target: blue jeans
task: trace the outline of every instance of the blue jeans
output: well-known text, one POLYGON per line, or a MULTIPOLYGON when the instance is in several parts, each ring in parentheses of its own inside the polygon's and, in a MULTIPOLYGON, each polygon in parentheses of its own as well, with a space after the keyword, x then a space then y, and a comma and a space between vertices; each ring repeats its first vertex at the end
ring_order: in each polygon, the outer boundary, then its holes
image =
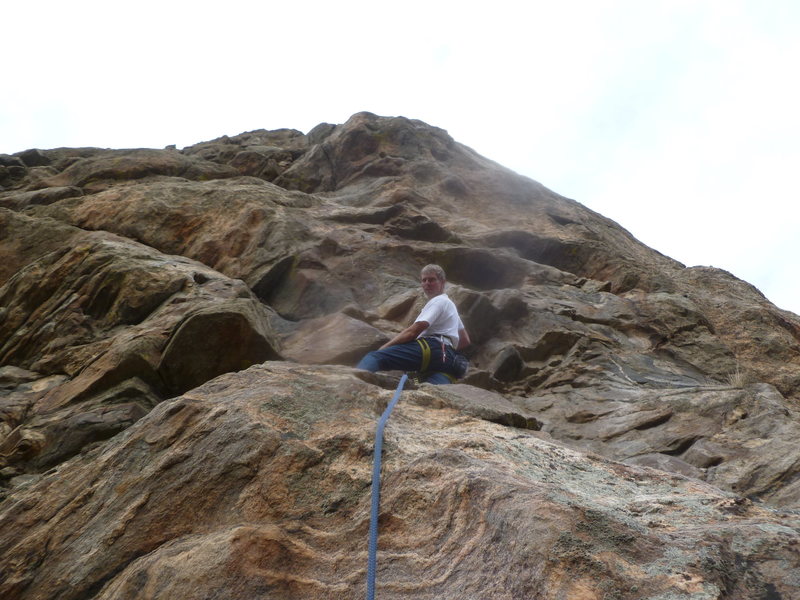
MULTIPOLYGON (((423 357, 422 350, 417 340, 403 344, 394 345, 384 349, 370 352, 364 356, 358 364, 357 368, 373 372, 379 371, 398 370, 415 372, 421 369, 423 357)), ((452 382, 446 373, 453 373, 454 358, 455 352, 451 347, 446 345, 442 348, 442 343, 434 338, 427 338, 431 348, 431 354, 428 369, 423 375, 425 381, 432 384, 439 385, 448 384, 452 382)))

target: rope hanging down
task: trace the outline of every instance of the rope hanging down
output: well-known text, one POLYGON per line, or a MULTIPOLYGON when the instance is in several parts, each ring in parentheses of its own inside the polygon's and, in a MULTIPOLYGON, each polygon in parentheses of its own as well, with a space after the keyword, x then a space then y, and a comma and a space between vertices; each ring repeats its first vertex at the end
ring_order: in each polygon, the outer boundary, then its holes
POLYGON ((407 374, 403 374, 393 397, 383 413, 377 425, 374 448, 373 472, 371 494, 371 508, 368 553, 367 584, 367 600, 374 600, 377 556, 378 521, 380 494, 381 459, 383 440, 383 430, 394 407, 397 403, 404 385, 408 377, 407 374))

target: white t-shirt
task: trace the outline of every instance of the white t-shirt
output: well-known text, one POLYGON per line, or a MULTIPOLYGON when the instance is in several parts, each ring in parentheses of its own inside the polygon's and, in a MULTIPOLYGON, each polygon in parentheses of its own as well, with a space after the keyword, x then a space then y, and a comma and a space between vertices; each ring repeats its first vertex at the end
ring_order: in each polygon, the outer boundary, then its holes
POLYGON ((429 300, 423 308, 415 322, 425 321, 429 323, 429 327, 422 332, 418 337, 441 336, 447 337, 453 347, 457 347, 459 339, 459 330, 464 328, 455 305, 446 294, 441 294, 429 300))

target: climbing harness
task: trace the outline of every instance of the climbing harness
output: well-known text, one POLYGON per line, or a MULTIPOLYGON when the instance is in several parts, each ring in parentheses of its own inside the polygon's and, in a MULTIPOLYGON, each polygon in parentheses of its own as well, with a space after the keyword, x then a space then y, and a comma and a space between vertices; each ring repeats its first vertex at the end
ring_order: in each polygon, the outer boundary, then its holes
MULTIPOLYGON (((426 377, 429 373, 432 351, 429 341, 425 338, 418 338, 416 340, 422 352, 422 356, 420 368, 415 377, 415 382, 420 383, 425 381, 426 377)), ((452 368, 454 372, 453 374, 443 371, 438 371, 447 377, 451 383, 455 383, 466 374, 469 364, 468 358, 456 351, 454 352, 452 368)), ((443 336, 435 336, 431 339, 436 339, 441 345, 441 364, 446 365, 448 361, 446 344, 443 336)))
MULTIPOLYGON (((405 372, 400 380, 393 397, 380 418, 376 430, 374 449, 373 470, 371 496, 371 508, 368 551, 367 584, 367 600, 374 600, 377 556, 378 521, 380 490, 381 459, 383 440, 383 430, 394 407, 397 403, 408 376, 405 372)), ((428 359, 430 350, 428 349, 428 359)))

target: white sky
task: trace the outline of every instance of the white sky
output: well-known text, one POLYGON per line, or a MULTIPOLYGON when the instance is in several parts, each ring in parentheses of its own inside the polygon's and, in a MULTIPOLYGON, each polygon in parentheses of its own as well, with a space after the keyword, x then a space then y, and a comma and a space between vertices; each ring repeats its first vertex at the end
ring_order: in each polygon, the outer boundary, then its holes
POLYGON ((357 1, 141 0, 137 2, 40 0, 33 2, 4 2, 0 15, 3 64, 0 76, 0 153, 61 146, 146 147, 183 146, 255 129, 295 128, 305 132, 320 122, 341 123, 358 111, 415 118, 447 130, 457 141, 617 221, 644 243, 688 265, 718 266, 755 285, 777 305, 800 314, 800 288, 793 263, 800 254, 800 78, 800 3, 795 0, 631 0, 357 1))

